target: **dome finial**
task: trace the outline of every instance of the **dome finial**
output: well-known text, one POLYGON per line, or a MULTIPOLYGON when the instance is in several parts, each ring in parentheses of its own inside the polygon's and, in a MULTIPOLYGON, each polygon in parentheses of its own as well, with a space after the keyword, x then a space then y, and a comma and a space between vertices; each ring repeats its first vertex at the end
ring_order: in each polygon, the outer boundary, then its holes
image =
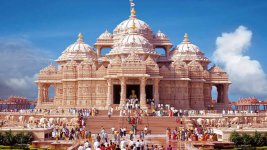
POLYGON ((78 36, 77 42, 79 43, 83 43, 83 37, 82 33, 79 33, 78 36))
POLYGON ((184 38, 183 42, 189 42, 188 35, 187 33, 184 34, 184 38))
POLYGON ((78 35, 78 39, 82 39, 83 37, 82 33, 79 33, 78 35))
POLYGON ((135 17, 136 16, 136 12, 134 6, 135 6, 135 2, 134 4, 133 0, 130 0, 130 5, 131 13, 131 17, 135 17))
POLYGON ((186 33, 185 32, 184 39, 188 39, 188 34, 186 33))

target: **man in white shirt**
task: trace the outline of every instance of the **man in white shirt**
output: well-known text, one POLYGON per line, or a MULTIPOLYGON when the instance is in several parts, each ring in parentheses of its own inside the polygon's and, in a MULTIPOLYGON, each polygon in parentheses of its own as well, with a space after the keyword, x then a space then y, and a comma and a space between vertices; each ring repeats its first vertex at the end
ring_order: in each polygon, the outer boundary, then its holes
POLYGON ((89 147, 84 150, 91 150, 90 144, 89 147))
POLYGON ((87 140, 84 144, 84 147, 85 149, 89 147, 89 144, 87 140))
POLYGON ((132 139, 129 143, 129 145, 130 147, 134 145, 134 141, 132 139))
POLYGON ((79 145, 78 150, 84 150, 84 148, 80 143, 80 147, 79 145))
POLYGON ((138 139, 136 143, 135 143, 137 150, 140 150, 140 143, 138 139))
POLYGON ((100 143, 96 140, 94 143, 94 149, 96 150, 100 145, 100 143))
POLYGON ((122 139, 120 143, 120 147, 121 149, 125 149, 126 143, 125 139, 122 139))
POLYGON ((143 149, 145 148, 145 143, 143 139, 140 143, 140 148, 143 149))

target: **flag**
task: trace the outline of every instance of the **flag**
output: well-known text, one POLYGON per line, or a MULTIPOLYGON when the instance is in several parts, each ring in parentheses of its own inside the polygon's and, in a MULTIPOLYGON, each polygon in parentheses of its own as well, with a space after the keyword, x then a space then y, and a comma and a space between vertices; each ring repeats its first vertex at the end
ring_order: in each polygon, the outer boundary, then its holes
POLYGON ((135 4, 132 0, 131 2, 131 7, 134 7, 135 5, 135 4))

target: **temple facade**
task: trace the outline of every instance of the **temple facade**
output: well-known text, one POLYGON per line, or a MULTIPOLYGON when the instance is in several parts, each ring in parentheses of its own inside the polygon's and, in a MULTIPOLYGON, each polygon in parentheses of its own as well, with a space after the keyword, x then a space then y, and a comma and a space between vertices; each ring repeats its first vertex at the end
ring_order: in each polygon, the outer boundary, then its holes
POLYGON ((116 104, 122 107, 130 96, 134 93, 140 101, 141 108, 147 108, 148 100, 153 100, 155 104, 169 104, 177 109, 208 109, 212 105, 212 86, 216 87, 217 91, 217 100, 213 107, 216 109, 225 109, 229 107, 228 90, 230 83, 227 73, 217 66, 209 67, 210 61, 198 47, 190 42, 186 33, 181 43, 174 47, 166 35, 160 31, 154 33, 148 24, 137 18, 135 8, 131 7, 130 17, 126 20, 122 22, 110 34, 107 30, 99 36, 93 48, 84 42, 82 34, 79 34, 77 41, 65 49, 57 60, 57 66, 50 65, 42 69, 39 74, 36 82, 38 86, 38 95, 37 108, 85 108, 94 107, 100 109, 106 109, 111 105, 116 104), (54 95, 51 100, 49 96, 49 87, 54 87, 54 95), (101 51, 106 48, 110 48, 109 52, 104 55, 101 51), (157 53, 158 48, 164 49, 164 54, 157 53))

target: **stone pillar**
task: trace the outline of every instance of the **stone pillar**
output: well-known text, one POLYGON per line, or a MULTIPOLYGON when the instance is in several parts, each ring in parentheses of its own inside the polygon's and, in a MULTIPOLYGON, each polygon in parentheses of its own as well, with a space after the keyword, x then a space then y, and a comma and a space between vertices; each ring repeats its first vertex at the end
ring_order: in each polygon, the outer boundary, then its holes
POLYGON ((224 84, 223 87, 223 103, 228 105, 229 103, 228 93, 229 85, 228 84, 224 84))
POLYGON ((43 88, 43 101, 46 102, 49 100, 48 91, 49 86, 48 85, 44 85, 43 88))
POLYGON ((217 95, 218 93, 217 97, 218 95, 217 99, 217 103, 223 103, 223 89, 221 85, 218 85, 216 86, 217 90, 217 95))
POLYGON ((101 57, 101 46, 97 46, 96 49, 97 47, 97 56, 98 58, 101 57))
POLYGON ((146 109, 147 108, 146 103, 146 93, 145 89, 146 85, 146 79, 147 78, 144 77, 140 78, 140 83, 141 81, 140 86, 140 107, 146 109))
POLYGON ((40 105, 42 101, 43 98, 42 93, 43 95, 42 90, 43 88, 41 83, 36 84, 38 85, 38 94, 37 105, 40 105))
POLYGON ((121 95, 120 100, 120 107, 121 107, 125 104, 126 100, 126 79, 127 78, 123 77, 120 79, 121 83, 121 90, 120 97, 121 95))
POLYGON ((153 81, 153 96, 155 104, 156 107, 159 103, 159 79, 157 78, 156 77, 153 81))
POLYGON ((105 107, 109 107, 112 103, 112 79, 107 79, 108 88, 107 86, 108 90, 107 88, 107 101, 106 105, 108 105, 105 107))
POLYGON ((165 47, 166 53, 166 57, 169 58, 170 56, 170 49, 173 47, 171 46, 167 46, 165 47))

